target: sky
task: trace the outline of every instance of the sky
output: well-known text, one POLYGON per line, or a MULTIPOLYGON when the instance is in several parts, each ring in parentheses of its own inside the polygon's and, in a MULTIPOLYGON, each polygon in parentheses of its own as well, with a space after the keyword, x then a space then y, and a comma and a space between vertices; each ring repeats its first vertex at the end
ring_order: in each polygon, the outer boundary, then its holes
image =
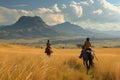
POLYGON ((0 25, 9 25, 14 23, 20 18, 18 17, 25 16, 40 16, 43 20, 45 22, 49 25, 54 25, 66 22, 66 21, 80 26, 84 28, 90 29, 94 29, 104 31, 115 30, 120 31, 120 0, 0 0, 0 25))

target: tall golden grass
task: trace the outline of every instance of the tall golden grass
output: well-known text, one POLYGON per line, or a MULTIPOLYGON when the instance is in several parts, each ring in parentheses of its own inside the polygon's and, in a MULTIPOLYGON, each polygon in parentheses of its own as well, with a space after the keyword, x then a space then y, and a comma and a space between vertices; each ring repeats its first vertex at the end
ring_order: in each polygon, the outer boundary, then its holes
POLYGON ((80 49, 53 49, 54 53, 49 57, 44 53, 44 49, 37 48, 31 47, 20 46, 12 45, 1 44, 0 47, 0 80, 120 80, 120 53, 120 49, 118 48, 98 48, 94 49, 95 52, 98 59, 98 61, 94 59, 95 67, 90 70, 88 74, 86 74, 86 70, 82 63, 82 60, 78 58, 78 57, 80 53, 80 49))

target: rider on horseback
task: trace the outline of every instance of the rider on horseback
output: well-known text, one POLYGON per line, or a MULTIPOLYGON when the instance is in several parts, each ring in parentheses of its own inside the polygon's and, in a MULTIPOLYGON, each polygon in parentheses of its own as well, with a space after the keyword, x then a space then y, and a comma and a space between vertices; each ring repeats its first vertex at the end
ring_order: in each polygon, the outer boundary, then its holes
MULTIPOLYGON (((84 46, 82 46, 81 56, 80 54, 79 58, 82 58, 82 56, 85 51, 89 51, 91 53, 92 51, 91 47, 90 38, 86 38, 86 40, 84 44, 84 46), (83 53, 83 51, 84 51, 84 52, 83 53)), ((92 59, 93 55, 93 54, 91 54, 91 57, 92 59)))
POLYGON ((46 46, 45 53, 53 53, 51 46, 51 44, 49 40, 48 40, 46 44, 47 48, 46 46))
POLYGON ((80 56, 78 57, 83 59, 83 63, 85 66, 87 70, 87 71, 92 67, 94 67, 94 61, 93 63, 94 55, 94 54, 91 48, 91 44, 89 40, 91 39, 87 38, 86 39, 86 40, 84 44, 84 46, 82 46, 82 50, 80 56))

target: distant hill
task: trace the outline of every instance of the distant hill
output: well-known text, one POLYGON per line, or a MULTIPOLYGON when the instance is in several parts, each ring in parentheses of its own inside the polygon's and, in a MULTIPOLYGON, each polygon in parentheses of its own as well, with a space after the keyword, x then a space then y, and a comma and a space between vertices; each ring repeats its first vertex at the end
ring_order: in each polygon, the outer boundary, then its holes
POLYGON ((53 29, 59 33, 60 33, 66 36, 80 36, 91 37, 95 39, 97 38, 101 39, 100 38, 104 39, 111 38, 120 38, 119 34, 120 32, 118 31, 110 31, 106 32, 93 29, 84 29, 80 26, 69 23, 71 22, 66 22, 64 23, 58 24, 54 26, 53 25, 53 29))
POLYGON ((102 33, 113 35, 114 36, 118 36, 120 39, 120 31, 105 31, 102 33))
POLYGON ((109 31, 102 31, 94 29, 85 29, 92 32, 93 32, 98 36, 96 37, 105 38, 120 38, 120 34, 119 36, 120 32, 120 31, 111 31, 113 30, 109 31))
POLYGON ((0 27, 0 38, 28 38, 43 37, 48 37, 55 36, 59 35, 55 30, 51 29, 51 27, 46 24, 41 18, 37 16, 33 17, 27 16, 23 16, 21 17, 20 17, 18 21, 14 24, 12 25, 4 26, 0 27))
POLYGON ((79 26, 72 24, 70 22, 67 22, 53 26, 54 29, 60 33, 63 33, 67 35, 73 35, 77 36, 82 35, 89 35, 94 33, 91 32, 86 30, 79 26))

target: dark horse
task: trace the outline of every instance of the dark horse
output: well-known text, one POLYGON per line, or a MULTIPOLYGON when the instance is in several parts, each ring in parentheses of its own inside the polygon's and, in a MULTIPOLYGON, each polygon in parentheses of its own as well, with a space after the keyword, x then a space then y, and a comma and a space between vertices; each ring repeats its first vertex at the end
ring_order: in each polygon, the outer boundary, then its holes
POLYGON ((82 50, 81 55, 78 57, 83 59, 83 63, 85 66, 87 70, 87 74, 89 70, 92 66, 93 67, 94 64, 93 63, 94 55, 93 57, 93 52, 90 50, 82 50))
POLYGON ((51 47, 46 47, 45 52, 49 57, 53 51, 52 51, 51 47))

